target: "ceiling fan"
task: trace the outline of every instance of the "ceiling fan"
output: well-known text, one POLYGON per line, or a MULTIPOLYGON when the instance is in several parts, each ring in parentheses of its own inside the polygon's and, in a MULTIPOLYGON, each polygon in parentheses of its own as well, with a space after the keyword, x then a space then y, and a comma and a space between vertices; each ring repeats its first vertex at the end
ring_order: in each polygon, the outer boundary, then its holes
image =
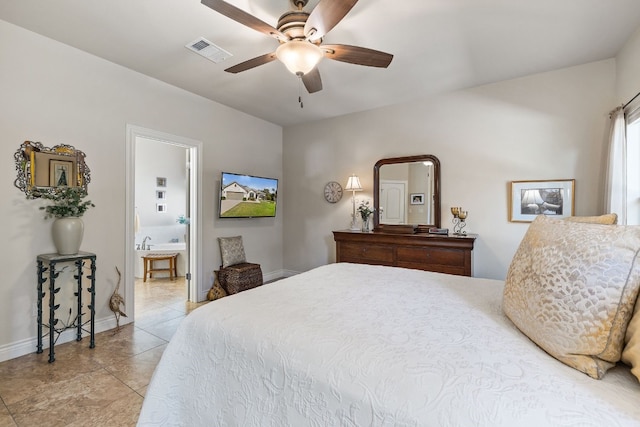
POLYGON ((303 7, 307 4, 309 0, 290 0, 297 10, 285 12, 279 19, 276 28, 246 12, 222 0, 201 0, 201 3, 219 13, 244 25, 278 40, 280 44, 276 51, 243 62, 225 70, 231 73, 238 73, 279 59, 293 73, 300 77, 308 92, 313 93, 322 90, 322 83, 319 71, 316 66, 323 57, 351 64, 387 68, 394 55, 379 51, 362 47, 338 44, 322 44, 323 37, 342 20, 359 0, 321 0, 310 13, 303 11, 303 7))

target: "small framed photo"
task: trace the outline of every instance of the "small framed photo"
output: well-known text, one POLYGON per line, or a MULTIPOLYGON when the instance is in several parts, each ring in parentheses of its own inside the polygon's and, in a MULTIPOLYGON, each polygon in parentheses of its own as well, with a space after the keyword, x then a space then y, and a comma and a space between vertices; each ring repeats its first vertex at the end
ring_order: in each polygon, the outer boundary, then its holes
POLYGON ((167 185, 167 179, 163 177, 157 177, 156 180, 156 186, 159 187, 166 187, 167 185))
POLYGON ((413 205, 423 205, 424 203, 424 193, 411 193, 410 196, 410 204, 413 205))
POLYGON ((73 169, 74 161, 57 160, 51 159, 49 162, 49 170, 50 174, 49 181, 49 186, 54 187, 59 187, 74 186, 74 176, 73 169))
POLYGON ((166 191, 162 190, 157 190, 156 193, 156 199, 159 200, 165 200, 166 198, 166 191))
POLYGON ((574 215, 575 207, 575 179, 562 180, 526 181, 513 181, 510 183, 509 206, 509 221, 514 222, 531 222, 539 215, 546 215, 558 218, 564 218, 574 215))
POLYGON ((167 205, 164 203, 157 203, 156 206, 156 212, 159 213, 166 213, 167 211, 167 205))

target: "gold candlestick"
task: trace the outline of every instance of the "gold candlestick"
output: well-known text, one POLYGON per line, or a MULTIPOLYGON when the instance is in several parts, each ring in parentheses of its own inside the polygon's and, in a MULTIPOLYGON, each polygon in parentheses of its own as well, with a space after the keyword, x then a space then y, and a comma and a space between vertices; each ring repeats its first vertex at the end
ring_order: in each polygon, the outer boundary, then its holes
POLYGON ((453 235, 465 235, 467 232, 462 230, 466 225, 466 219, 468 216, 468 211, 463 210, 462 207, 451 207, 451 210, 453 217, 452 221, 453 225, 453 235))

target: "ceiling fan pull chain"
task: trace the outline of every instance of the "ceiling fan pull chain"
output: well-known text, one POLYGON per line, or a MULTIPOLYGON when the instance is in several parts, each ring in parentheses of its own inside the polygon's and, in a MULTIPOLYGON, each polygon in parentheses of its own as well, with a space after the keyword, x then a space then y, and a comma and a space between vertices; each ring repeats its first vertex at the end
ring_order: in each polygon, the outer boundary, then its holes
POLYGON ((301 91, 302 85, 302 80, 301 76, 298 76, 298 91, 299 93, 298 100, 301 109, 304 107, 302 99, 302 89, 301 91))

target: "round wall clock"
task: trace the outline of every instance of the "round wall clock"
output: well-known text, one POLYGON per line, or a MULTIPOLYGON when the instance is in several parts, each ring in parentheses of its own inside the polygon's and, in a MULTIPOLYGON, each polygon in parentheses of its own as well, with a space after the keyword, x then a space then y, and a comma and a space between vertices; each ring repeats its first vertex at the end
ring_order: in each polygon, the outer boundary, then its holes
POLYGON ((335 203, 341 200, 343 194, 343 190, 341 185, 338 182, 332 181, 326 184, 324 188, 324 196, 326 200, 330 203, 335 203))

